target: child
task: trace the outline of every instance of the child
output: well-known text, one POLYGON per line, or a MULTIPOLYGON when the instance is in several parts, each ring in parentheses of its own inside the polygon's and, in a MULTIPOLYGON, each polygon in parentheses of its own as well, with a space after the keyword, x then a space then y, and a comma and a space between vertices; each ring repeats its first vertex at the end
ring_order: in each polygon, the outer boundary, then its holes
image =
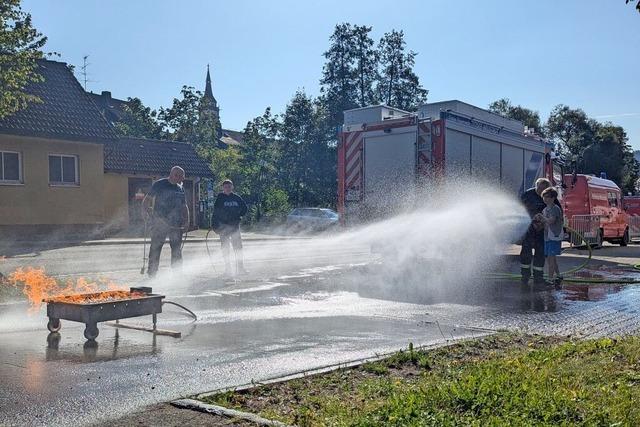
POLYGON ((563 228, 563 214, 561 209, 556 203, 558 192, 551 187, 544 190, 541 195, 546 206, 542 213, 542 219, 545 225, 545 232, 544 236, 545 242, 544 250, 548 265, 548 275, 549 279, 555 285, 556 289, 560 289, 562 282, 556 257, 561 254, 561 243, 564 237, 563 228))

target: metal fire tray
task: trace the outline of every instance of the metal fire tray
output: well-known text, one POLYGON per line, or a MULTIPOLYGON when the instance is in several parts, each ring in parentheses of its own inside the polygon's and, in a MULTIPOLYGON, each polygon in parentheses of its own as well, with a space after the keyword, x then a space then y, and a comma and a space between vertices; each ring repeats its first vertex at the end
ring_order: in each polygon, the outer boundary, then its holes
MULTIPOLYGON (((43 301, 47 303, 48 328, 52 333, 60 330, 61 326, 60 319, 68 320, 86 324, 84 335, 88 340, 95 340, 99 333, 96 323, 148 315, 152 315, 153 321, 153 331, 156 331, 157 314, 162 312, 162 307, 164 295, 150 293, 152 289, 131 288, 131 292, 138 294, 129 298, 123 298, 100 302, 65 301, 64 297, 47 299, 43 301)), ((89 294, 74 295, 74 297, 80 297, 89 301, 93 298, 104 296, 110 292, 101 292, 89 294)))

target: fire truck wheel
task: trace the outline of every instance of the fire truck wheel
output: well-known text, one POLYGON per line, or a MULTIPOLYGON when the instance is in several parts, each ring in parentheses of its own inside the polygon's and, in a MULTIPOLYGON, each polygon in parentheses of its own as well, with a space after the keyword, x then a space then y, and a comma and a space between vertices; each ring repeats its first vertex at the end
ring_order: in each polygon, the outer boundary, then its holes
POLYGON ((47 324, 47 327, 50 332, 58 332, 61 328, 61 324, 60 319, 54 318, 49 318, 49 320, 47 324))
POLYGON ((84 331, 84 335, 87 340, 95 340, 99 334, 99 331, 96 324, 87 324, 84 331))
POLYGON ((624 247, 628 245, 630 239, 629 236, 629 229, 627 228, 624 233, 623 236, 623 237, 620 242, 620 246, 624 247))

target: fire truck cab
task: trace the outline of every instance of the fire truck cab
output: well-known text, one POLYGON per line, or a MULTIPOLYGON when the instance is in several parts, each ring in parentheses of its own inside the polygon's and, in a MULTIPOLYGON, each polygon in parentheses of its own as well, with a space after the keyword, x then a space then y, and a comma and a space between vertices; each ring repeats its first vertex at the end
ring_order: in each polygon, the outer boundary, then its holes
POLYGON ((594 238, 596 247, 602 246, 602 242, 606 241, 626 246, 629 241, 628 215, 623 208, 621 190, 613 181, 589 175, 579 174, 566 174, 565 179, 566 188, 564 192, 562 202, 565 216, 570 225, 575 224, 573 228, 578 227, 581 221, 591 224, 595 221, 596 225, 587 230, 578 230, 585 233, 585 238, 594 238))

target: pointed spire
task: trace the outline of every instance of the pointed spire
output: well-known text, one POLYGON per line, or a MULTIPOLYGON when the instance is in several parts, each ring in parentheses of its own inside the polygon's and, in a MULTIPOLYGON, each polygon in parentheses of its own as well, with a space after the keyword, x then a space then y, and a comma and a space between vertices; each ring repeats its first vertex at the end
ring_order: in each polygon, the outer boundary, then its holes
POLYGON ((209 68, 209 64, 207 64, 207 68, 206 83, 204 97, 214 101, 215 103, 215 99, 213 95, 211 81, 210 73, 209 68))

